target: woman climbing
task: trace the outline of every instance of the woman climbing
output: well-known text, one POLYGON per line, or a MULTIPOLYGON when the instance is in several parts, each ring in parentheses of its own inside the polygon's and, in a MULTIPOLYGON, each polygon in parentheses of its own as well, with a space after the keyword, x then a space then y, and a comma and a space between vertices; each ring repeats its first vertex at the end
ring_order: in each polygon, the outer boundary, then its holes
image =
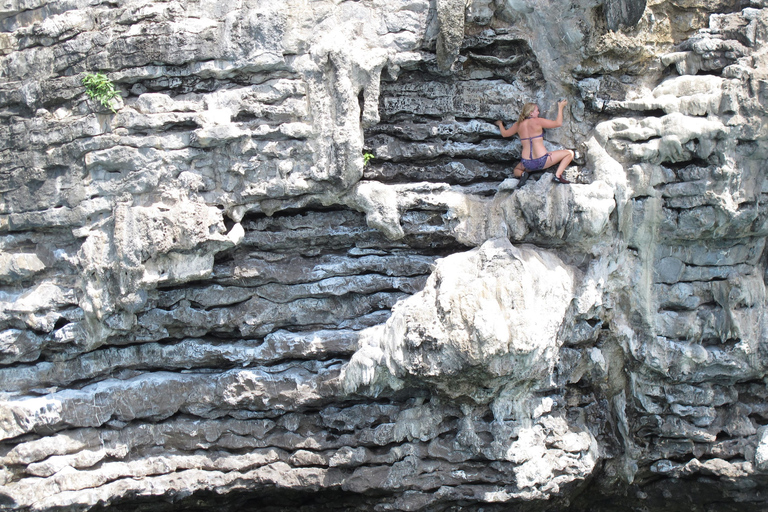
POLYGON ((522 156, 521 161, 515 168, 512 174, 520 179, 518 189, 527 181, 530 171, 539 171, 560 163, 555 173, 555 182, 566 184, 571 183, 561 175, 574 157, 574 152, 570 150, 559 150, 548 153, 543 143, 543 129, 548 128, 556 128, 563 125, 563 110, 568 101, 562 99, 558 104, 558 114, 556 120, 550 120, 539 117, 539 107, 533 103, 524 104, 519 120, 507 129, 501 120, 496 121, 504 138, 519 134, 522 146, 522 156))

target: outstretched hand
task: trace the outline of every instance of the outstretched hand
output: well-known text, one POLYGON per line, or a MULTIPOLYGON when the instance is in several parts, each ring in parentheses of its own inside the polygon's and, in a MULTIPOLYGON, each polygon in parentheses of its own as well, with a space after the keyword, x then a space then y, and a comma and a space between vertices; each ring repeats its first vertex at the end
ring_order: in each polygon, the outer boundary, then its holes
POLYGON ((558 104, 558 108, 564 108, 564 106, 568 103, 567 100, 563 99, 563 100, 558 101, 557 106, 558 104))

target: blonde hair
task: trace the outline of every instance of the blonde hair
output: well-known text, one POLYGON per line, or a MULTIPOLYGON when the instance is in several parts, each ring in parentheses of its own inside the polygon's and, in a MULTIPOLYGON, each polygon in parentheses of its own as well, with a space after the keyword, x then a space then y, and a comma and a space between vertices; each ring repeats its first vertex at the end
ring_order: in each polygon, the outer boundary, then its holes
POLYGON ((518 120, 518 126, 531 115, 531 114, 537 106, 535 103, 525 103, 521 112, 520 116, 518 120))

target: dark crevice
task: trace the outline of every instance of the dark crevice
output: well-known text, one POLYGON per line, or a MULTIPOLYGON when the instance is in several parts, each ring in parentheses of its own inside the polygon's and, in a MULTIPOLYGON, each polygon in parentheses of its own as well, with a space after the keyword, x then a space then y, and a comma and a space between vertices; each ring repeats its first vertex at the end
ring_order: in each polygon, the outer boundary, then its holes
POLYGON ((233 119, 232 117, 232 122, 237 123, 245 123, 257 121, 261 118, 253 113, 246 111, 240 111, 233 119))
POLYGON ((217 90, 224 90, 234 87, 244 87, 261 84, 279 79, 297 79, 296 74, 289 71, 277 71, 250 73, 242 72, 235 72, 232 76, 225 78, 205 78, 194 74, 188 66, 180 66, 166 65, 164 70, 163 77, 139 80, 135 80, 124 84, 130 96, 137 96, 146 91, 160 91, 172 97, 193 92, 211 92, 217 90))
POLYGON ((225 213, 222 217, 223 217, 223 220, 225 228, 225 232, 229 232, 236 224, 236 223, 230 216, 225 213))
MULTIPOLYGON (((724 67, 720 67, 712 69, 699 69, 696 73, 697 76, 711 76, 722 77, 722 72, 726 66, 722 66, 724 67)), ((728 63, 729 65, 735 62, 736 59, 728 59, 732 61, 728 63)))
POLYGON ((738 212, 742 212, 749 209, 755 208, 759 206, 759 203, 755 201, 747 201, 739 203, 738 208, 738 212))
POLYGON ((365 90, 361 89, 358 94, 358 103, 360 115, 360 119, 362 123, 365 107, 365 95, 364 97, 365 90))
POLYGON ((663 117, 669 114, 665 111, 661 109, 653 109, 651 110, 646 110, 641 113, 643 117, 663 117))
POLYGON ((444 116, 439 114, 431 114, 427 113, 415 114, 411 112, 398 112, 390 115, 386 120, 387 124, 385 125, 381 123, 369 129, 366 133, 366 140, 369 134, 386 133, 390 130, 394 131, 398 130, 397 125, 401 125, 411 123, 418 125, 430 125, 436 122, 440 122, 444 121, 444 116))
POLYGON ((337 212, 354 213, 359 213, 347 207, 337 205, 328 207, 318 206, 314 206, 310 208, 288 208, 275 212, 270 215, 263 212, 247 212, 240 223, 244 226, 248 223, 259 221, 266 219, 279 219, 289 217, 297 217, 312 214, 324 214, 337 212))
POLYGON ((504 180, 513 177, 513 169, 517 162, 514 158, 501 161, 482 161, 478 159, 469 159, 440 157, 419 163, 410 160, 406 163, 382 162, 374 162, 365 168, 363 178, 388 184, 405 184, 417 182, 426 182, 443 184, 468 186, 485 183, 499 183, 504 180))
POLYGON ((70 322, 67 318, 63 317, 59 317, 56 321, 53 328, 54 331, 62 328, 70 323, 70 322))
POLYGON ((692 311, 692 309, 681 305, 673 304, 668 304, 658 309, 658 313, 673 312, 685 312, 692 311))
POLYGON ((153 134, 185 133, 195 130, 201 127, 199 123, 192 119, 189 119, 180 121, 169 123, 149 132, 133 132, 131 134, 147 136, 153 134))
POLYGON ((729 338, 725 340, 718 338, 708 337, 706 338, 702 338, 699 342, 700 345, 704 347, 717 347, 724 348, 731 347, 741 342, 741 339, 729 338))
MULTIPOLYGON (((703 159, 697 157, 687 160, 679 162, 669 162, 665 161, 662 166, 665 167, 676 172, 685 169, 689 167, 706 168, 710 166, 710 163, 703 159)), ((686 181, 685 179, 680 181, 686 181)))
MULTIPOLYGON (((721 431, 717 433, 716 438, 716 442, 721 442, 730 440, 734 439, 734 437, 727 433, 723 431, 721 431)), ((700 458, 700 460, 704 460, 702 459, 700 458)))

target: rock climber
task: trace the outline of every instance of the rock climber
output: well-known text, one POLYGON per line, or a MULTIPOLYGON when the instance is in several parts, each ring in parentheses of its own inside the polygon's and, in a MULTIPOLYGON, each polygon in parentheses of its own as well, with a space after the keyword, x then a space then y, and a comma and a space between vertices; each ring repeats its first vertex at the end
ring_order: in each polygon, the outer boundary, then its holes
POLYGON ((503 137, 509 137, 518 134, 521 140, 522 148, 522 156, 521 161, 515 168, 513 172, 514 176, 520 179, 518 187, 522 187, 527 180, 531 171, 540 171, 560 163, 555 173, 555 182, 566 184, 571 183, 561 175, 576 155, 572 150, 559 150, 548 152, 543 143, 543 129, 560 127, 563 123, 563 110, 568 100, 560 100, 558 104, 558 112, 556 120, 551 120, 539 117, 539 107, 533 103, 525 103, 518 121, 506 129, 501 120, 495 121, 503 137))

